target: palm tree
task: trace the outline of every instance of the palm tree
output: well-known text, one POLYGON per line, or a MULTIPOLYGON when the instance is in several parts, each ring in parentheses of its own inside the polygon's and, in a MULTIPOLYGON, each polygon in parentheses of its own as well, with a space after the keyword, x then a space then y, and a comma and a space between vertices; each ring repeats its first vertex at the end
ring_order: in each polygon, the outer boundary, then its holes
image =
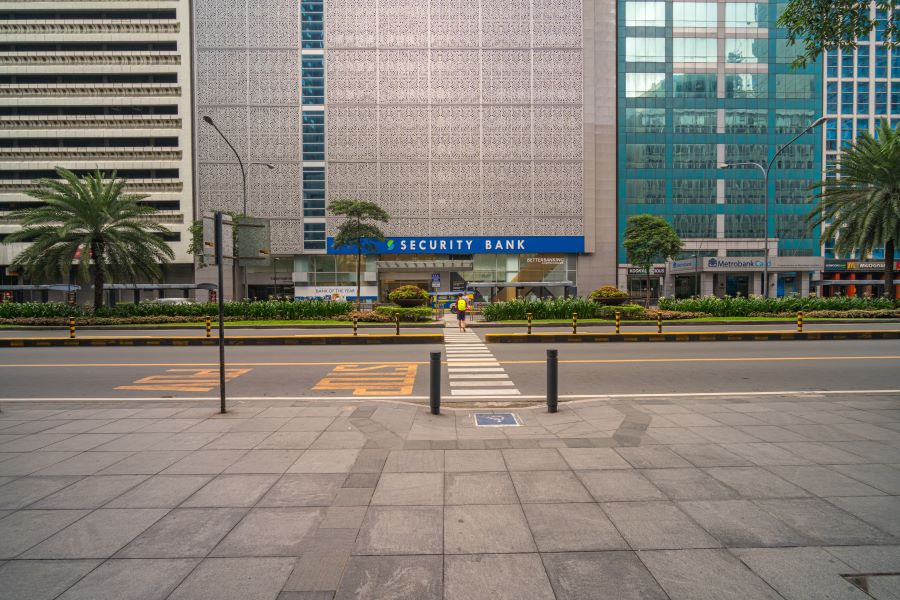
POLYGON ((885 265, 885 293, 891 298, 895 298, 894 279, 894 255, 896 243, 900 240, 900 127, 893 131, 884 119, 875 138, 867 132, 861 134, 851 146, 843 150, 833 167, 828 169, 825 180, 815 185, 819 190, 815 197, 820 199, 820 204, 808 217, 812 227, 824 224, 821 240, 835 239, 835 252, 841 255, 850 255, 857 250, 863 259, 876 248, 884 247, 885 265))
POLYGON ((175 257, 174 253, 161 236, 170 231, 152 220, 156 209, 137 203, 146 197, 124 193, 125 181, 117 178, 115 171, 108 177, 100 171, 79 177, 67 169, 57 167, 56 171, 61 180, 43 179, 36 182, 39 187, 27 194, 42 203, 9 213, 9 219, 21 221, 22 229, 8 236, 6 242, 26 242, 32 244, 17 256, 13 262, 25 268, 32 278, 50 280, 67 278, 73 262, 77 260, 76 270, 79 280, 85 283, 93 281, 95 310, 103 305, 103 287, 109 278, 121 281, 159 280, 162 274, 161 265, 175 257))

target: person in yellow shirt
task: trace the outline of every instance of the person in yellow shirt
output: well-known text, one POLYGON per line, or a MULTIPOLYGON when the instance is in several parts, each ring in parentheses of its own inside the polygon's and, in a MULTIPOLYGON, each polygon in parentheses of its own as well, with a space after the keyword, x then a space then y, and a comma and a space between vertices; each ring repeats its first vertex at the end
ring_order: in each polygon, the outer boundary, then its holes
POLYGON ((469 309, 469 301, 465 294, 460 294, 456 301, 455 306, 459 328, 459 331, 464 332, 466 331, 466 321, 465 323, 466 314, 469 309))

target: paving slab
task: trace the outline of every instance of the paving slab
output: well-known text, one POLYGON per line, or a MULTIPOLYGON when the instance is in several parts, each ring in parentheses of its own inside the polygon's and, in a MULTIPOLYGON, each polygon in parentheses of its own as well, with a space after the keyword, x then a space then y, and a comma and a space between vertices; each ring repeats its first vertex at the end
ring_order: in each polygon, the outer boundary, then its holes
POLYGON ((302 431, 289 431, 281 430, 271 434, 256 446, 255 449, 308 449, 317 436, 318 432, 302 431))
POLYGON ((371 501, 372 505, 390 505, 394 506, 407 505, 435 505, 439 506, 443 504, 443 473, 384 473, 380 479, 371 501))
POLYGON ((890 465, 876 464, 867 464, 865 465, 834 465, 829 468, 858 481, 862 482, 887 494, 894 495, 900 495, 900 469, 890 465))
POLYGON ((444 465, 445 459, 443 450, 393 450, 389 454, 382 470, 386 473, 416 473, 429 472, 431 473, 444 471, 444 465))
POLYGON ((557 449, 505 449, 501 451, 509 471, 568 470, 569 466, 557 449))
POLYGON ((81 476, 52 476, 50 477, 24 477, 16 479, 10 478, 11 483, 0 486, 0 509, 19 510, 80 480, 81 476))
POLYGON ((518 503, 518 496, 508 473, 504 472, 478 472, 474 473, 445 473, 445 505, 480 504, 513 504, 518 503))
MULTIPOLYGON (((817 543, 824 545, 846 544, 851 545, 888 543, 895 541, 893 537, 832 504, 820 499, 791 499, 789 500, 756 500, 755 504, 785 522, 794 529, 802 532, 817 543)), ((844 501, 840 499, 834 499, 833 502, 844 501)))
POLYGON ((440 554, 443 550, 443 509, 438 506, 381 506, 377 507, 373 506, 368 510, 356 543, 354 554, 363 555, 440 554))
POLYGON ((133 540, 124 548, 116 554, 116 558, 204 558, 245 515, 246 509, 187 508, 173 510, 133 540))
POLYGON ((668 596, 662 590, 644 565, 633 552, 577 552, 573 553, 555 553, 542 555, 543 562, 557 600, 595 600, 599 598, 614 598, 618 600, 668 600, 668 596))
POLYGON ((738 492, 743 498, 797 498, 809 496, 808 492, 767 470, 760 467, 722 467, 705 469, 707 473, 738 492))
POLYGON ((533 539, 521 507, 516 505, 479 505, 449 506, 444 509, 444 554, 518 553, 537 551, 533 539))
POLYGON ((842 573, 849 573, 851 568, 821 548, 790 548, 768 549, 753 548, 734 550, 734 554, 745 564, 783 596, 789 600, 871 600, 870 596, 857 588, 841 576, 842 573))
POLYGON ((624 469, 628 469, 631 465, 611 448, 559 448, 559 452, 572 470, 624 469))
POLYGON ((443 600, 443 562, 440 556, 355 556, 351 558, 333 600, 381 600, 390 598, 392 600, 443 600))
POLYGON ((61 462, 78 454, 77 452, 30 452, 26 453, 21 453, 0 463, 0 476, 22 476, 32 474, 54 464, 61 462))
POLYGON ((663 469, 642 469, 641 474, 648 479, 669 498, 673 500, 717 500, 739 497, 737 492, 721 483, 700 469, 694 468, 667 468, 663 469))
POLYGON ((884 573, 896 571, 900 565, 900 545, 892 546, 833 546, 823 548, 830 554, 849 566, 857 573, 884 573))
POLYGON ((592 502, 592 496, 572 471, 545 471, 519 471, 510 473, 512 480, 521 503, 587 502, 592 502))
POLYGON ((213 558, 204 560, 176 589, 166 600, 275 600, 292 570, 295 560, 290 558, 213 558))
POLYGON ((690 467, 691 464, 668 448, 663 446, 646 446, 642 447, 618 448, 615 451, 625 459, 632 467, 640 469, 690 467))
POLYGON ((110 557, 166 514, 166 509, 98 509, 34 547, 24 554, 22 558, 57 559, 86 558, 106 558, 110 557))
POLYGON ((494 554, 492 555, 478 555, 446 556, 444 562, 444 600, 556 600, 539 554, 494 554))
POLYGON ((305 542, 302 556, 298 560, 290 577, 284 587, 284 591, 326 591, 333 594, 338 587, 343 573, 352 551, 357 534, 356 530, 342 529, 332 529, 324 530, 320 528, 318 532, 310 535, 305 542))
POLYGON ((703 500, 679 502, 678 506, 703 528, 726 547, 748 547, 791 546, 808 544, 812 541, 804 534, 793 529, 770 513, 760 508, 748 500, 740 499, 731 500, 703 500))
POLYGON ((505 471, 506 467, 503 456, 499 450, 484 450, 480 449, 470 450, 445 450, 444 455, 445 469, 448 473, 453 472, 505 471))
POLYGON ((189 450, 164 450, 162 451, 144 451, 136 453, 99 471, 97 475, 113 475, 136 474, 154 475, 169 467, 189 455, 189 450))
POLYGON ((200 560, 163 560, 108 560, 63 594, 59 600, 165 600, 176 586, 195 568, 200 560))
POLYGON ((661 500, 666 498, 664 494, 638 471, 632 470, 607 470, 603 471, 580 471, 576 474, 591 494, 598 502, 613 501, 628 501, 661 500))
POLYGON ((330 506, 334 501, 347 476, 342 474, 334 474, 317 473, 313 474, 288 474, 281 477, 257 504, 262 507, 330 506))
POLYGON ((0 519, 0 559, 14 558, 39 543, 88 514, 87 510, 20 510, 0 519))
POLYGON ((212 475, 156 475, 147 479, 135 487, 106 504, 105 508, 173 508, 177 506, 205 485, 212 479, 212 475))
POLYGON ((100 507, 143 482, 148 477, 144 475, 111 475, 109 476, 89 476, 61 490, 34 503, 31 507, 39 509, 91 509, 100 507))
POLYGON ((325 512, 324 508, 308 507, 298 508, 252 508, 241 521, 219 544, 212 553, 213 556, 228 557, 251 556, 300 556, 305 550, 306 539, 315 529, 324 517, 325 512))
POLYGON ((586 503, 568 503, 564 504, 528 504, 523 506, 534 540, 540 552, 559 552, 621 550, 628 549, 628 545, 615 528, 598 505, 586 503))
POLYGON ((685 550, 676 550, 643 552, 638 555, 671 600, 784 600, 779 595, 731 554, 723 550, 685 550))
POLYGON ((877 496, 873 497, 831 498, 827 499, 842 509, 885 532, 900 538, 900 497, 894 496, 877 496))
POLYGON ((333 450, 310 450, 305 451, 303 455, 288 469, 287 473, 348 473, 355 462, 360 451, 355 449, 333 450))
POLYGON ((69 560, 43 561, 16 560, 0 565, 0 596, 5 600, 53 600, 100 564, 101 560, 69 560))
POLYGON ((635 550, 697 548, 715 548, 721 545, 718 541, 697 525, 674 504, 667 502, 616 502, 603 504, 603 509, 619 532, 635 550))
POLYGON ((282 474, 298 460, 303 450, 281 449, 283 450, 250 450, 226 469, 224 473, 271 473, 282 474))
MULTIPOLYGON (((132 455, 132 452, 92 452, 88 451, 51 465, 37 472, 38 475, 92 475, 132 455)), ((1 466, 6 463, 0 463, 1 466)))
POLYGON ((182 507, 249 507, 254 505, 274 484, 280 476, 273 474, 226 474, 217 476, 183 503, 182 507))
POLYGON ((244 455, 247 450, 197 450, 163 471, 164 474, 220 474, 244 455))

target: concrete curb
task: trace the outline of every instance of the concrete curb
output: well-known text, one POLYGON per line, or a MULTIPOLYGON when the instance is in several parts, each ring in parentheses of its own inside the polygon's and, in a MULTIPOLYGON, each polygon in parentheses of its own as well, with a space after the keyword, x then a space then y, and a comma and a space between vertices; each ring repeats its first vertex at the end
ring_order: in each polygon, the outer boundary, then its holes
MULTIPOLYGON (((356 336, 350 334, 328 335, 261 336, 230 336, 225 338, 225 344, 229 346, 306 345, 348 345, 443 344, 443 334, 404 334, 400 335, 374 334, 363 334, 356 336)), ((0 338, 0 348, 43 347, 105 347, 128 346, 217 346, 218 337, 146 337, 118 338, 82 337, 73 339, 67 338, 0 338)))
POLYGON ((881 330, 863 331, 852 330, 848 331, 818 331, 798 333, 794 331, 767 331, 745 332, 738 331, 716 332, 695 332, 667 333, 639 332, 619 334, 608 333, 588 333, 576 334, 554 333, 513 334, 501 333, 495 334, 489 333, 484 336, 487 343, 595 343, 620 342, 700 342, 723 341, 807 341, 894 339, 900 339, 900 330, 881 330))
MULTIPOLYGON (((176 323, 169 324, 121 325, 78 325, 78 331, 136 331, 171 330, 175 329, 188 331, 203 330, 205 326, 204 323, 187 325, 176 323)), ((352 329, 352 322, 337 324, 323 324, 261 325, 234 325, 226 320, 225 325, 227 329, 284 329, 288 330, 295 329, 301 330, 308 329, 352 329)), ((4 326, 0 331, 68 331, 68 325, 57 325, 45 326, 4 326)), ((407 329, 442 329, 445 325, 443 321, 419 323, 409 322, 401 322, 401 327, 407 329)), ((358 324, 359 329, 395 329, 395 323, 363 323, 358 324)), ((213 330, 217 330, 217 323, 213 320, 212 325, 213 330)))
MULTIPOLYGON (((795 322, 795 318, 786 318, 778 320, 751 320, 737 321, 733 320, 705 321, 663 320, 665 327, 714 326, 722 325, 741 326, 766 325, 787 325, 795 322)), ((888 319, 806 319, 806 323, 827 324, 841 324, 900 323, 900 318, 888 319)), ((479 328, 519 328, 523 329, 527 328, 527 323, 521 322, 512 323, 504 322, 476 322, 468 324, 468 327, 479 328)), ((656 321, 652 320, 638 321, 627 321, 623 320, 620 327, 656 326, 656 321)), ((533 328, 565 327, 571 325, 571 321, 561 321, 556 323, 536 322, 532 324, 533 328)), ((612 326, 614 322, 610 320, 600 322, 585 320, 580 320, 579 325, 587 327, 606 326, 612 326)))

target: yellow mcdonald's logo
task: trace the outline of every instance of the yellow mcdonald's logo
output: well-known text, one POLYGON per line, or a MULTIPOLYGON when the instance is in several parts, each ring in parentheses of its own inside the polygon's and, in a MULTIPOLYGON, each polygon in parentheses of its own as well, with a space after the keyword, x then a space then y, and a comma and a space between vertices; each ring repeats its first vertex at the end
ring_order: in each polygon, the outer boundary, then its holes
POLYGON ((849 270, 853 270, 857 269, 857 263, 853 262, 847 262, 846 265, 846 269, 849 270))

